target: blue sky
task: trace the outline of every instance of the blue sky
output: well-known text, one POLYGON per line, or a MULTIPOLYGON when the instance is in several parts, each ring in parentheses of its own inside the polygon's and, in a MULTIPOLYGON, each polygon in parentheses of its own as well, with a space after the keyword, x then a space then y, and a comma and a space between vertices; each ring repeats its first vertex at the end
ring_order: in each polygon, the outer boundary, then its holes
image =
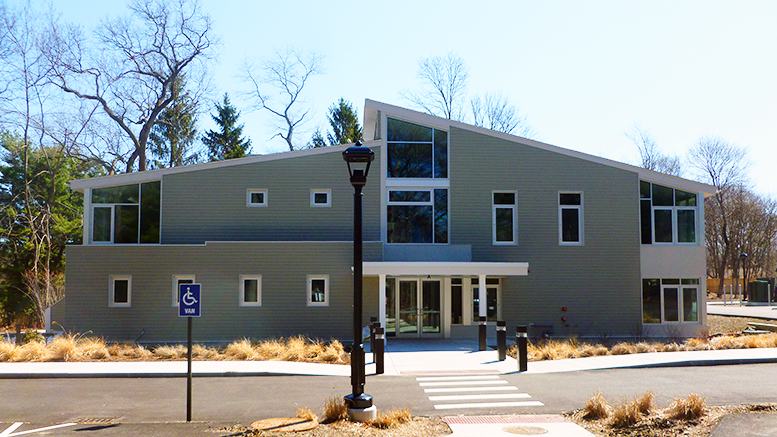
MULTIPOLYGON (((398 93, 403 89, 418 90, 416 75, 418 59, 454 52, 468 62, 470 93, 501 91, 517 104, 543 142, 624 162, 637 163, 637 149, 624 134, 636 125, 652 132, 664 152, 681 156, 702 135, 716 136, 749 149, 754 187, 763 194, 777 195, 773 166, 777 163, 775 124, 777 111, 777 2, 769 1, 522 1, 423 1, 359 2, 202 0, 204 10, 212 16, 221 43, 213 70, 214 99, 228 92, 237 106, 256 153, 283 151, 286 143, 273 135, 269 113, 248 111, 249 102, 239 97, 246 85, 237 77, 244 59, 268 57, 275 48, 291 46, 323 53, 325 74, 312 78, 305 97, 314 114, 302 134, 307 140, 316 126, 326 128, 326 109, 341 96, 350 101, 362 112, 365 98, 412 108, 398 93)), ((63 12, 63 18, 92 29, 102 16, 124 14, 123 0, 54 0, 55 7, 63 12)), ((204 128, 212 127, 207 113, 200 118, 204 128)))

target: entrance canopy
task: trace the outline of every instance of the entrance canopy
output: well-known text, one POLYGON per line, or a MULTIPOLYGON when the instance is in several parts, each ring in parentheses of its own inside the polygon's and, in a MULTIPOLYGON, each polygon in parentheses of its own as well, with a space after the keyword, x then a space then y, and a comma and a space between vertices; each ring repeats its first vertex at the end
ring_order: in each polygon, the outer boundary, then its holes
POLYGON ((491 262, 363 262, 363 274, 372 276, 377 275, 400 276, 425 276, 429 275, 444 276, 478 276, 482 275, 493 276, 528 276, 529 263, 491 262))

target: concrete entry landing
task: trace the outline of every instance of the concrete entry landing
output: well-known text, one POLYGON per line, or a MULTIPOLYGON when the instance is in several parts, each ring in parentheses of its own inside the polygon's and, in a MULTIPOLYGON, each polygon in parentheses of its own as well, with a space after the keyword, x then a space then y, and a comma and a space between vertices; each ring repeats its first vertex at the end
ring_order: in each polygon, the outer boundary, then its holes
POLYGON ((385 373, 398 375, 443 374, 472 373, 496 374, 513 372, 517 371, 517 361, 510 357, 503 361, 498 361, 498 354, 496 350, 490 348, 485 351, 478 351, 478 343, 476 339, 403 339, 389 338, 386 345, 385 366, 385 373))

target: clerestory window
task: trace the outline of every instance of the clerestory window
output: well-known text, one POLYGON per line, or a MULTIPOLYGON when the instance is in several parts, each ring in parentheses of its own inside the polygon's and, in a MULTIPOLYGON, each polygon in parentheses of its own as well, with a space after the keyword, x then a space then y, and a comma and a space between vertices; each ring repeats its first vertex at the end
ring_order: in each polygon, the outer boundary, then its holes
POLYGON ((387 123, 388 136, 387 140, 388 152, 388 157, 387 161, 389 178, 448 178, 448 157, 447 132, 395 119, 388 118, 387 123))
POLYGON ((696 194, 640 180, 641 244, 697 244, 697 234, 696 229, 698 210, 698 199, 696 194))
POLYGON ((138 244, 156 244, 160 242, 160 215, 161 181, 155 181, 138 184, 93 189, 91 198, 92 208, 92 224, 91 241, 95 243, 138 244))

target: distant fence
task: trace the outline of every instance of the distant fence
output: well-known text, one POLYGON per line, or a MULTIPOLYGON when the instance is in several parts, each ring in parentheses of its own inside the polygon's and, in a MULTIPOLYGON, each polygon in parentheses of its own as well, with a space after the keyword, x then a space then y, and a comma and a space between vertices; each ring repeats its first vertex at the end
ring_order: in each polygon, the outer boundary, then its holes
MULTIPOLYGON (((724 279, 724 286, 727 293, 730 291, 729 288, 733 283, 735 292, 741 287, 743 282, 743 278, 730 278, 728 277, 724 279)), ((716 278, 707 278, 706 283, 707 293, 717 293, 720 279, 716 278)), ((760 278, 747 278, 748 283, 756 280, 760 278)))

